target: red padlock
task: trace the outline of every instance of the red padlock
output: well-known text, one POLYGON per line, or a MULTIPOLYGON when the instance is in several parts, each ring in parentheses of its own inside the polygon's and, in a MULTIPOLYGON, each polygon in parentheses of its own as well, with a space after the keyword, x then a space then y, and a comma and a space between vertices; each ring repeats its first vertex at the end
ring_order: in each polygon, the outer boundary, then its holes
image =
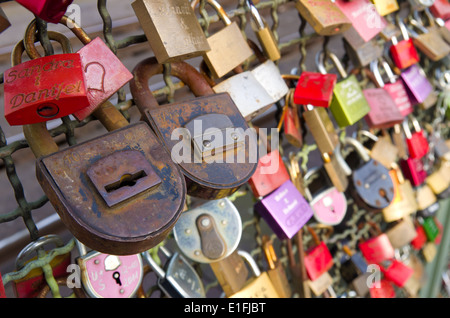
POLYGON ((248 182, 255 197, 261 197, 266 195, 277 189, 279 187, 286 181, 290 180, 290 176, 285 166, 278 149, 272 150, 268 143, 266 134, 264 132, 265 130, 254 126, 258 133, 261 143, 260 147, 265 147, 267 150, 267 154, 259 158, 257 167, 254 173, 248 182))
POLYGON ((399 287, 403 287, 408 280, 410 279, 414 272, 414 270, 408 266, 398 260, 394 259, 390 263, 385 269, 382 265, 381 270, 383 273, 385 278, 393 283, 399 287))
POLYGON ((375 229, 377 233, 373 233, 373 237, 359 244, 359 248, 364 257, 368 263, 379 264, 385 260, 389 260, 394 258, 395 252, 390 241, 388 237, 385 233, 382 233, 378 226, 372 222, 368 222, 371 226, 371 230, 375 229))
POLYGON ((1 271, 0 273, 0 298, 6 298, 6 294, 2 278, 1 271))
MULTIPOLYGON (((69 53, 46 56, 21 63, 21 57, 24 47, 23 40, 14 47, 12 55, 13 67, 4 72, 4 95, 5 117, 10 125, 24 125, 47 121, 69 115, 89 105, 80 55, 75 53, 69 53)), ((66 50, 71 46, 64 45, 64 40, 58 39, 66 50)), ((55 32, 49 33, 49 37, 54 39, 55 32)))
POLYGON ((381 279, 378 287, 376 283, 370 287, 370 294, 371 298, 395 298, 396 296, 395 290, 391 282, 385 279, 381 279))
POLYGON ((308 72, 304 71, 300 76, 294 92, 293 100, 295 104, 302 105, 306 105, 310 104, 314 106, 323 107, 329 107, 333 96, 333 90, 335 85, 337 81, 337 74, 324 74, 313 72, 308 72))
POLYGON ((62 17, 65 13, 68 7, 74 0, 15 0, 20 4, 26 8, 30 11, 35 15, 44 20, 48 22, 58 23, 62 17))
POLYGON ((408 121, 406 119, 402 124, 402 126, 405 134, 407 147, 408 149, 410 158, 420 159, 426 155, 429 150, 429 146, 428 141, 417 119, 411 116, 413 126, 415 130, 414 132, 411 132, 408 121))
POLYGON ((324 273, 331 269, 334 264, 333 259, 329 250, 327 246, 324 242, 321 242, 314 230, 311 227, 307 226, 308 231, 310 232, 314 240, 315 246, 306 251, 304 259, 304 265, 306 269, 309 279, 313 281, 320 277, 324 273))
MULTIPOLYGON (((100 38, 90 39, 86 32, 72 20, 65 16, 61 18, 60 23, 70 28, 80 41, 85 45, 77 52, 80 56, 82 67, 84 74, 89 105, 72 113, 79 121, 83 120, 94 112, 97 107, 107 101, 110 97, 131 80, 133 76, 129 70, 124 66, 120 60, 108 47, 100 38)), ((26 50, 38 56, 39 53, 33 45, 29 45, 31 41, 26 41, 26 50)), ((36 24, 34 20, 29 26, 28 34, 34 34, 36 31, 36 24)))
POLYGON ((423 226, 419 226, 421 225, 417 226, 416 227, 416 231, 417 235, 416 236, 411 242, 411 246, 416 250, 420 250, 428 240, 424 229, 423 226))
POLYGON ((412 40, 409 36, 406 27, 402 21, 398 21, 399 26, 404 40, 398 41, 396 37, 394 36, 391 38, 392 44, 389 49, 392 59, 397 67, 401 69, 404 69, 414 64, 418 63, 420 59, 412 40))
POLYGON ((450 2, 447 0, 435 0, 433 4, 429 9, 434 16, 440 18, 444 20, 450 19, 450 2))
POLYGON ((416 187, 424 183, 427 177, 427 173, 421 160, 416 158, 407 158, 405 159, 401 159, 399 163, 403 174, 406 179, 408 179, 413 186, 416 187))

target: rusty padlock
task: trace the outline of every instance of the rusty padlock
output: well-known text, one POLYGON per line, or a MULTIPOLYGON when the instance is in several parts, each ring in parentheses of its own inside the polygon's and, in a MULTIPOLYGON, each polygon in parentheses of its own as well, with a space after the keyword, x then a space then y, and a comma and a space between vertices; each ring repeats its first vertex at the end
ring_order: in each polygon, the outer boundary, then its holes
POLYGON ((175 62, 171 64, 171 75, 176 77, 189 86, 193 93, 198 97, 192 100, 177 102, 159 106, 148 86, 148 81, 152 76, 163 73, 163 65, 158 64, 155 58, 149 58, 140 62, 133 70, 134 78, 130 83, 130 87, 134 100, 145 120, 148 121, 166 148, 172 155, 172 159, 177 162, 186 178, 188 195, 206 199, 217 199, 225 197, 233 193, 253 175, 257 165, 257 140, 255 132, 248 125, 228 93, 215 94, 205 78, 193 67, 185 62, 175 62))

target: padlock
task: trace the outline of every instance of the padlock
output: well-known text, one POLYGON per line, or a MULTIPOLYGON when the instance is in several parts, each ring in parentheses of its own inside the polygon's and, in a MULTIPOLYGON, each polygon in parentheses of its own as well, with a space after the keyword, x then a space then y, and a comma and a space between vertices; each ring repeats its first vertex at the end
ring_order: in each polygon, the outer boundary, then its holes
POLYGON ((373 3, 375 7, 381 16, 385 16, 390 14, 399 10, 399 6, 397 0, 372 0, 373 3))
POLYGON ((30 11, 35 15, 45 21, 53 23, 59 23, 63 15, 66 13, 67 9, 71 4, 74 0, 40 0, 36 1, 28 0, 15 0, 17 2, 30 11))
POLYGON ((342 278, 349 284, 353 284, 354 280, 358 278, 359 276, 364 275, 367 271, 367 263, 359 252, 355 252, 350 249, 346 244, 342 248, 345 253, 345 257, 342 261, 339 270, 342 278))
POLYGON ((0 274, 0 298, 7 298, 6 295, 6 293, 2 278, 1 271, 0 274))
POLYGON ((335 3, 339 8, 347 17, 351 21, 353 29, 357 31, 358 35, 362 38, 364 42, 367 42, 374 38, 387 24, 386 20, 380 15, 371 1, 369 0, 352 1, 336 0, 335 3))
POLYGON ((289 92, 289 88, 284 80, 281 76, 278 66, 272 61, 268 59, 251 70, 236 74, 213 86, 214 93, 229 93, 232 99, 245 119, 249 121, 268 110, 272 105, 280 100, 289 92))
POLYGON ((421 11, 433 5, 435 1, 436 0, 409 0, 409 3, 412 10, 417 11, 421 11))
POLYGON ((399 161, 402 172, 405 178, 410 181, 410 182, 413 187, 417 187, 425 182, 427 175, 427 173, 421 160, 416 158, 406 158, 399 161))
POLYGON ((356 152, 361 162, 353 169, 346 163, 341 152, 335 154, 340 158, 340 163, 346 173, 351 179, 350 185, 349 187, 350 193, 359 204, 369 210, 378 211, 386 207, 392 202, 394 195, 394 187, 393 182, 389 174, 389 170, 377 161, 371 158, 360 142, 353 138, 345 137, 343 145, 352 147, 356 152))
POLYGON ((320 168, 312 168, 306 173, 304 177, 306 197, 309 201, 310 205, 314 212, 314 218, 319 222, 326 225, 335 225, 340 224, 346 215, 347 207, 347 200, 344 193, 338 191, 331 183, 328 176, 321 166, 320 168))
POLYGON ((425 182, 433 192, 438 200, 443 200, 449 197, 450 193, 450 180, 446 178, 444 174, 443 174, 440 169, 435 171, 426 177, 425 182))
POLYGON ((388 169, 392 169, 394 164, 397 162, 398 154, 398 149, 391 141, 389 134, 385 134, 380 136, 376 136, 376 135, 367 130, 359 130, 358 133, 358 140, 362 143, 369 154, 371 158, 379 162, 388 169), (361 138, 368 137, 369 142, 373 142, 374 145, 367 147, 361 138))
POLYGON ((418 251, 421 250, 427 241, 427 237, 425 232, 424 227, 416 222, 416 231, 417 235, 416 236, 411 242, 411 244, 412 248, 418 251))
POLYGON ((277 257, 272 241, 268 235, 262 235, 262 247, 264 254, 266 260, 268 264, 268 268, 267 273, 280 298, 291 298, 292 292, 286 273, 284 266, 281 262, 277 257))
POLYGON ((284 127, 284 136, 289 143, 293 146, 300 149, 303 145, 303 130, 300 122, 299 111, 298 105, 293 102, 294 89, 292 87, 286 96, 285 100, 285 104, 283 109, 284 115, 283 121, 284 127))
POLYGON ((88 295, 93 298, 134 298, 141 284, 143 277, 143 266, 141 254, 126 255, 116 256, 118 255, 105 254, 94 250, 88 251, 85 245, 76 239, 77 246, 80 256, 76 259, 81 271, 81 280, 83 288, 88 295))
POLYGON ((342 33, 349 29, 352 25, 350 20, 346 16, 332 0, 322 0, 318 1, 308 0, 297 0, 295 5, 302 18, 306 20, 313 28, 316 33, 323 36, 329 36, 342 33))
POLYGON ((206 295, 202 280, 196 271, 192 266, 182 255, 177 252, 173 253, 163 246, 159 246, 157 250, 161 250, 167 259, 166 264, 162 267, 153 258, 149 250, 141 253, 142 257, 149 265, 152 270, 158 277, 157 283, 159 287, 168 298, 205 298, 206 295))
POLYGON ((414 224, 408 215, 392 227, 387 230, 386 233, 390 241, 392 246, 397 249, 397 248, 401 248, 410 243, 417 235, 414 224))
POLYGON ((293 97, 293 103, 300 105, 310 105, 318 107, 324 107, 328 108, 330 106, 333 95, 333 90, 337 80, 337 74, 325 74, 314 72, 303 71, 300 75, 296 85, 293 97))
POLYGON ((242 250, 238 250, 237 252, 239 256, 241 256, 250 267, 253 273, 253 277, 247 280, 241 290, 228 297, 230 298, 280 298, 280 297, 275 287, 272 283, 267 272, 261 272, 258 267, 256 263, 249 253, 242 250))
POLYGON ((433 4, 429 7, 429 9, 433 15, 444 20, 446 20, 450 19, 450 4, 448 0, 435 0, 433 4))
POLYGON ((254 31, 259 42, 261 46, 265 56, 270 60, 275 62, 281 58, 281 54, 280 50, 278 46, 278 42, 275 37, 272 31, 269 27, 267 23, 259 13, 256 7, 251 0, 246 0, 245 2, 250 12, 251 18, 251 26, 254 31))
POLYGON ((242 233, 242 224, 240 215, 234 204, 227 198, 216 200, 211 200, 199 206, 183 212, 172 231, 176 242, 179 248, 186 257, 200 263, 207 263, 216 262, 229 256, 237 247, 240 241, 242 233))
POLYGON ((100 252, 118 255, 127 255, 139 253, 154 246, 163 240, 174 226, 184 207, 186 190, 184 179, 177 166, 146 123, 140 122, 125 127, 38 159, 36 173, 39 182, 66 226, 82 243, 100 252))
POLYGON ((152 1, 144 0, 136 0, 131 5, 145 34, 158 62, 161 64, 184 60, 200 56, 211 49, 205 35, 191 6, 189 0, 152 1), (180 40, 175 41, 174 37, 175 33, 180 40))
POLYGON ((408 153, 404 132, 402 128, 402 125, 398 124, 394 126, 392 130, 392 140, 398 151, 398 158, 404 159, 408 157, 408 153))
POLYGON ((334 263, 333 259, 329 250, 325 242, 321 241, 319 237, 311 227, 307 226, 308 230, 312 236, 313 242, 313 246, 306 250, 304 258, 304 264, 309 280, 313 281, 319 278, 323 274, 328 271, 333 267, 334 263))
MULTIPOLYGON (((389 92, 382 87, 368 87, 363 89, 363 93, 369 105, 370 110, 364 118, 369 128, 374 129, 384 129, 393 127, 394 125, 402 122, 404 118, 394 100, 389 93, 389 92)), ((371 68, 376 63, 372 62, 371 64, 371 68)))
MULTIPOLYGON (((29 262, 38 259, 43 255, 48 255, 49 251, 42 250, 47 246, 52 245, 59 249, 65 245, 59 236, 52 234, 48 235, 42 236, 26 245, 17 256, 15 262, 15 270, 18 271, 22 270, 29 262), (32 253, 37 253, 38 257, 32 257, 32 253)), ((37 296, 40 290, 46 283, 46 279, 42 268, 35 268, 29 272, 26 276, 20 279, 13 281, 13 289, 15 297, 20 298, 33 298, 37 296)), ((67 268, 71 262, 71 252, 60 255, 57 255, 53 257, 49 264, 51 268, 53 276, 55 279, 63 277, 67 277, 67 268)))
MULTIPOLYGON (((89 102, 89 106, 77 111, 73 113, 74 117, 81 121, 90 115, 102 104, 109 100, 111 96, 132 79, 132 75, 119 59, 99 37, 91 40, 84 30, 73 21, 66 16, 63 16, 60 23, 70 28, 80 41, 85 45, 77 52, 80 56, 86 84, 87 95, 89 102)), ((39 54, 32 41, 25 41, 25 47, 28 52, 37 55, 39 54)), ((34 35, 36 31, 36 22, 34 20, 29 26, 25 36, 34 35)))
POLYGON ((358 244, 358 247, 364 257, 368 263, 373 264, 379 264, 384 261, 394 258, 395 252, 393 247, 386 233, 382 233, 378 225, 372 222, 368 222, 370 227, 369 230, 371 233, 372 237, 358 244))
POLYGON ((382 210, 384 220, 389 223, 395 221, 402 219, 403 217, 407 217, 413 213, 417 212, 418 206, 416 201, 415 192, 412 186, 410 181, 405 179, 400 169, 397 164, 394 169, 390 170, 390 174, 394 184, 394 198, 391 204, 387 207, 382 210))
POLYGON ((421 218, 419 221, 421 224, 425 232, 428 242, 434 242, 437 237, 439 234, 439 229, 434 219, 434 217, 424 217, 426 218, 421 218))
POLYGON ((383 51, 376 41, 376 39, 371 39, 366 42, 357 32, 353 27, 343 33, 343 42, 345 50, 352 63, 354 67, 359 68, 365 67, 369 65, 373 61, 379 58, 383 55, 383 51))
POLYGON ((408 93, 410 100, 413 105, 417 104, 424 103, 427 98, 432 92, 433 88, 425 73, 421 67, 416 64, 411 66, 407 69, 402 71, 400 75, 404 83, 408 93))
POLYGON ((429 144, 426 136, 424 131, 420 126, 419 121, 414 117, 410 116, 409 118, 404 120, 402 124, 406 139, 406 142, 410 158, 419 159, 423 158, 427 154, 429 150, 429 144), (414 132, 411 132, 409 125, 409 119, 411 119, 412 124, 414 128, 414 132))
POLYGON ((413 276, 414 270, 410 267, 406 265, 402 262, 395 259, 386 261, 386 265, 380 267, 383 274, 384 278, 390 281, 399 287, 404 287, 408 280, 413 276))
POLYGON ((396 75, 394 73, 387 62, 384 59, 380 61, 382 65, 388 78, 387 82, 384 81, 379 68, 379 61, 377 60, 370 65, 373 76, 378 87, 381 87, 387 91, 394 101, 396 105, 402 116, 406 116, 415 111, 411 102, 406 89, 402 80, 396 75))
POLYGON ((327 71, 324 65, 325 58, 330 58, 340 74, 341 78, 336 84, 333 91, 333 98, 330 107, 329 107, 337 124, 341 128, 352 125, 364 117, 370 110, 369 106, 356 77, 354 74, 348 76, 345 70, 337 56, 330 52, 326 57, 324 51, 319 51, 316 56, 316 66, 322 74, 326 74, 327 71))
POLYGON ((396 298, 396 293, 393 284, 388 280, 383 278, 377 283, 379 284, 373 284, 369 289, 371 299, 372 298, 396 298))
POLYGON ((289 180, 290 176, 288 172, 278 149, 272 149, 268 142, 267 135, 263 132, 264 130, 258 127, 257 130, 260 142, 262 143, 258 146, 267 148, 266 154, 259 158, 257 167, 254 173, 248 182, 248 183, 253 194, 256 198, 265 196, 275 190, 285 182, 289 180))
POLYGON ((349 172, 343 168, 345 166, 340 163, 341 159, 342 158, 335 154, 340 152, 341 147, 339 143, 336 148, 334 153, 330 155, 327 153, 322 153, 322 158, 324 163, 324 167, 332 183, 336 188, 340 192, 344 192, 347 190, 349 182, 347 173, 349 172))
POLYGON ((314 294, 315 296, 319 296, 324 295, 324 297, 329 298, 330 298, 328 291, 329 291, 333 283, 333 279, 329 273, 330 272, 325 272, 313 281, 309 280, 307 282, 309 287, 314 294))
MULTIPOLYGON (((423 12, 420 12, 427 18, 427 22, 426 27, 430 32, 434 32, 438 34, 447 44, 450 44, 450 29, 447 28, 445 24, 446 24, 445 19, 439 17, 435 15, 430 12, 430 8, 426 8, 423 12)), ((421 18, 419 17, 416 19, 418 20, 421 18)), ((417 15, 419 15, 419 12, 417 12, 417 15)), ((423 20, 420 21, 423 22, 423 20)))
POLYGON ((408 257, 402 261, 404 264, 413 269, 413 275, 406 282, 403 286, 403 289, 408 293, 410 297, 417 297, 420 289, 425 285, 427 278, 424 267, 422 262, 416 254, 409 252, 408 248, 408 257))
POLYGON ((70 43, 66 44, 64 38, 57 34, 49 31, 49 37, 61 42, 66 53, 36 58, 21 64, 21 57, 25 48, 23 40, 15 46, 12 53, 12 67, 4 72, 4 97, 5 117, 10 125, 22 125, 43 122, 69 115, 88 106, 89 103, 81 59, 78 53, 70 53, 70 43))
POLYGON ((156 59, 152 57, 140 62, 133 70, 134 77, 130 84, 130 90, 134 100, 145 120, 149 123, 172 156, 172 160, 176 162, 185 176, 188 195, 205 199, 218 199, 231 195, 242 185, 246 183, 254 172, 257 165, 257 140, 255 132, 250 128, 228 93, 215 94, 211 87, 206 80, 194 67, 184 62, 177 62, 171 63, 171 75, 178 77, 182 82, 188 85, 196 96, 202 96, 195 99, 171 103, 160 107, 148 86, 148 81, 152 76, 163 73, 163 65, 158 64, 156 59))
POLYGON ((423 247, 421 252, 422 252, 423 257, 427 263, 428 263, 432 262, 437 254, 437 249, 435 243, 431 242, 427 242, 424 247, 423 247))
POLYGON ((10 23, 5 13, 0 6, 0 33, 1 33, 10 27, 11 24, 10 23))
MULTIPOLYGON (((203 58, 209 69, 213 78, 221 78, 235 68, 240 65, 253 55, 253 52, 247 42, 240 30, 236 21, 231 21, 223 7, 215 0, 207 0, 207 2, 217 13, 219 17, 225 24, 225 28, 208 37, 207 41, 211 49, 203 54, 203 58)), ((195 0, 191 2, 191 7, 195 8, 199 2, 199 0, 195 0)))
POLYGON ((309 220, 313 215, 313 210, 305 199, 294 185, 291 180, 288 180, 277 189, 256 203, 254 207, 255 210, 266 222, 279 239, 283 239, 292 238, 309 220))
POLYGON ((436 62, 447 56, 450 52, 450 47, 442 38, 439 33, 431 31, 424 27, 421 23, 414 19, 410 19, 409 21, 412 27, 408 29, 410 33, 413 38, 413 42, 416 48, 419 50, 432 61, 436 62))
POLYGON ((242 257, 238 254, 238 250, 234 250, 229 256, 219 261, 213 262, 209 264, 214 274, 226 297, 229 297, 236 293, 240 291, 245 284, 248 277, 249 271, 242 257))
POLYGON ((298 233, 295 236, 295 241, 297 249, 297 261, 296 261, 292 244, 291 240, 287 240, 287 253, 289 266, 289 270, 294 294, 298 294, 301 298, 311 298, 311 291, 309 285, 310 280, 308 279, 306 269, 304 265, 304 261, 305 253, 303 243, 303 229, 300 229, 298 233))
POLYGON ((405 69, 419 62, 420 59, 412 39, 409 37, 408 32, 404 23, 398 19, 397 23, 401 31, 402 36, 403 40, 399 41, 397 37, 393 36, 391 39, 392 44, 389 48, 389 52, 392 59, 395 65, 400 69, 405 69))

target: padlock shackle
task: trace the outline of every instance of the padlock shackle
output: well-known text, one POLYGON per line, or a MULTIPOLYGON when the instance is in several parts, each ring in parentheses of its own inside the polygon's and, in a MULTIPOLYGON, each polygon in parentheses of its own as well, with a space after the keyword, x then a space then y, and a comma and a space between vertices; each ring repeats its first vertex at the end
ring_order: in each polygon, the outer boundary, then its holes
POLYGON ((152 257, 149 252, 150 251, 146 251, 141 253, 142 258, 145 259, 150 267, 155 273, 159 278, 164 279, 166 274, 164 270, 160 267, 152 257))
POLYGON ((392 84, 396 82, 397 78, 393 71, 386 60, 382 59, 379 61, 380 60, 373 60, 370 64, 370 70, 377 85, 381 88, 385 86, 385 83, 381 74, 379 66, 380 66, 380 61, 382 65, 385 71, 385 73, 388 77, 390 83, 392 84))
POLYGON ((262 238, 262 246, 266 260, 268 264, 270 269, 275 269, 278 259, 275 252, 272 241, 268 235, 263 235, 262 238))
POLYGON ((357 152, 364 162, 368 162, 371 159, 370 156, 364 147, 357 139, 350 137, 345 137, 343 142, 345 146, 350 146, 354 148, 357 152))
POLYGON ((352 174, 352 170, 346 162, 341 152, 341 143, 338 143, 335 149, 334 156, 335 154, 336 161, 341 168, 342 168, 343 172, 347 177, 351 175, 352 174))
POLYGON ((30 255, 31 253, 36 251, 45 245, 54 244, 58 247, 62 247, 64 244, 61 238, 53 233, 48 235, 42 236, 26 245, 17 256, 15 262, 16 270, 22 269, 25 265, 24 259, 30 255))
POLYGON ((331 60, 335 66, 339 74, 343 79, 348 77, 348 75, 344 67, 339 59, 334 53, 330 52, 326 52, 322 50, 319 50, 316 55, 315 58, 315 63, 318 70, 321 74, 326 74, 328 73, 325 67, 325 59, 327 58, 331 59, 331 60))
MULTIPOLYGON (((164 66, 158 63, 155 57, 150 57, 137 64, 133 70, 133 78, 129 83, 131 93, 133 97, 134 101, 141 113, 141 114, 145 116, 146 111, 158 108, 159 104, 150 89, 148 83, 151 77, 164 72, 164 66)), ((178 78, 189 87, 195 96, 200 96, 213 95, 214 91, 207 81, 194 67, 187 63, 182 61, 183 62, 175 62, 171 63, 171 73, 170 75, 178 78)))
POLYGON ((311 235, 315 245, 318 246, 321 244, 321 241, 319 237, 312 227, 310 226, 306 226, 306 227, 308 231, 311 235))
POLYGON ((251 0, 245 0, 246 5, 247 5, 250 10, 250 14, 258 29, 264 29, 265 27, 265 23, 256 7, 251 0))
POLYGON ((237 249, 237 254, 243 258, 247 263, 252 271, 255 277, 259 277, 261 274, 261 272, 256 262, 253 258, 248 252, 241 250, 237 249))
MULTIPOLYGON (((207 3, 213 7, 213 8, 217 13, 219 17, 225 24, 225 25, 229 25, 233 23, 232 22, 225 10, 220 4, 218 1, 214 0, 206 0, 206 4, 207 3)), ((195 8, 199 3, 202 0, 193 0, 191 3, 191 4, 192 9, 196 9, 195 8)))

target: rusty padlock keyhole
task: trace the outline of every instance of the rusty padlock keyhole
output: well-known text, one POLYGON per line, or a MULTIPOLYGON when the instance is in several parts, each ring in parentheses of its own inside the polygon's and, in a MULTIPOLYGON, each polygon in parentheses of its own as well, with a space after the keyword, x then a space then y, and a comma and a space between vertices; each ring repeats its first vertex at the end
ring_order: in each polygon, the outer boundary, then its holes
POLYGON ((119 180, 105 186, 105 190, 109 193, 117 190, 123 187, 133 187, 137 182, 140 179, 147 177, 147 175, 144 170, 142 170, 132 174, 128 174, 128 173, 121 176, 119 180))

